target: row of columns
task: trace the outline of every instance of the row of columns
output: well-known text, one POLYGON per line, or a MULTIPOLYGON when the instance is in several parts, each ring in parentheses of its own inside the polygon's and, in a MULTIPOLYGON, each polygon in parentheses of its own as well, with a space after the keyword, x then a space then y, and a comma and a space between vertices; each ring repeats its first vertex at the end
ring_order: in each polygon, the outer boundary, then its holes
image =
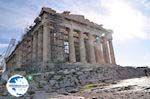
MULTIPOLYGON (((110 35, 110 33, 102 37, 98 37, 101 39, 98 39, 97 43, 95 45, 95 37, 91 34, 89 32, 88 37, 88 42, 87 40, 88 46, 88 54, 86 51, 87 49, 85 45, 85 41, 84 34, 83 32, 79 32, 79 42, 80 58, 80 62, 85 63, 87 63, 87 61, 93 64, 98 63, 103 64, 108 63, 112 64, 116 64, 115 59, 115 57, 112 43, 112 39, 110 35), (87 54, 88 56, 88 61, 87 59, 87 54)), ((39 57, 41 54, 42 59, 41 61, 43 62, 43 67, 49 61, 51 61, 51 53, 50 36, 49 38, 50 33, 50 29, 47 22, 48 22, 46 16, 47 18, 46 14, 44 17, 45 17, 43 21, 42 22, 42 31, 35 33, 33 33, 37 35, 33 35, 33 56, 32 54, 33 59, 36 59, 38 55, 39 57), (42 50, 38 50, 41 49, 42 47, 42 50)), ((74 30, 72 29, 70 29, 68 34, 69 48, 69 61, 72 63, 76 62, 75 46, 74 41, 74 30)), ((36 60, 36 61, 40 61, 41 60, 36 60)))
POLYGON ((43 42, 42 44, 43 40, 42 42, 43 38, 42 40, 43 35, 42 31, 39 30, 35 32, 33 36, 33 41, 32 45, 33 43, 32 48, 32 60, 35 64, 36 63, 43 61, 41 60, 43 55, 42 56, 43 51, 42 53, 42 48, 43 42))
POLYGON ((33 43, 32 52, 32 58, 33 62, 37 63, 41 63, 42 61, 42 65, 46 65, 44 64, 47 63, 49 58, 50 57, 48 57, 50 53, 48 52, 50 52, 49 49, 50 51, 49 38, 50 40, 49 35, 49 27, 46 25, 44 25, 40 27, 41 28, 37 30, 33 35, 33 41, 32 45, 33 43))
MULTIPOLYGON (((116 64, 115 59, 113 47, 112 42, 111 36, 110 36, 112 34, 109 34, 109 37, 111 37, 111 38, 106 37, 108 36, 106 35, 102 37, 98 37, 100 38, 98 39, 96 44, 94 43, 95 41, 95 37, 91 34, 89 32, 88 37, 88 42, 89 48, 87 49, 89 49, 88 53, 87 53, 86 52, 85 44, 84 39, 84 34, 82 32, 78 32, 80 33, 79 36, 79 40, 80 56, 80 62, 85 63, 87 62, 86 57, 87 54, 88 54, 89 58, 89 62, 93 64, 96 63, 104 64, 105 63, 116 64)), ((72 63, 76 62, 75 49, 74 43, 73 30, 70 30, 69 35, 69 61, 72 63)))
MULTIPOLYGON (((108 63, 112 64, 116 64, 115 59, 114 52, 113 48, 112 41, 110 34, 109 34, 108 38, 107 35, 103 36, 104 37, 99 37, 99 38, 95 44, 95 37, 91 34, 89 32, 88 37, 88 42, 87 40, 88 46, 88 53, 86 53, 85 42, 85 37, 83 32, 79 32, 79 42, 80 58, 80 62, 84 63, 88 63, 87 62, 86 56, 88 55, 88 61, 93 64, 98 63, 103 64, 108 63)), ((42 59, 43 65, 49 61, 51 52, 49 54, 51 48, 50 47, 49 41, 50 37, 49 36, 50 32, 48 27, 47 25, 43 25, 43 29, 42 31, 37 33, 37 34, 33 36, 33 59, 36 59, 37 55, 43 54, 42 55, 42 59), (42 50, 37 51, 37 49, 41 49, 42 47, 42 50)), ((71 28, 68 34, 69 40, 69 61, 72 63, 76 62, 75 48, 74 41, 74 32, 71 28)), ((38 61, 40 61, 39 59, 38 61)))

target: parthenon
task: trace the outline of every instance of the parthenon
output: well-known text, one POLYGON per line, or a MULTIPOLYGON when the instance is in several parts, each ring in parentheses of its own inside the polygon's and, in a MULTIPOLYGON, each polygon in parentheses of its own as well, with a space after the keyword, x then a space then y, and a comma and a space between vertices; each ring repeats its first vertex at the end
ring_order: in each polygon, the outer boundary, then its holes
POLYGON ((102 25, 99 25, 90 21, 89 20, 84 18, 84 16, 80 15, 72 14, 68 11, 64 11, 63 13, 58 13, 54 10, 50 8, 43 7, 39 15, 34 21, 35 24, 28 29, 27 33, 23 36, 22 40, 18 43, 15 49, 12 53, 8 58, 7 61, 7 65, 11 67, 11 66, 15 66, 19 67, 28 65, 30 66, 35 65, 44 66, 48 64, 49 63, 55 63, 59 62, 68 63, 74 63, 79 62, 85 64, 85 63, 96 64, 116 64, 115 58, 112 41, 112 35, 113 31, 108 29, 103 28, 102 25))

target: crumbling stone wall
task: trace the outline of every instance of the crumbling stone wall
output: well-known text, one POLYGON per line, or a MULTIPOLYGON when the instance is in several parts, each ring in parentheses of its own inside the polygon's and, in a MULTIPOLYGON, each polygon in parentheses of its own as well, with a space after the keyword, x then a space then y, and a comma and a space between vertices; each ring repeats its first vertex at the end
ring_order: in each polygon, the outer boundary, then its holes
POLYGON ((92 66, 88 64, 87 65, 79 64, 57 64, 53 70, 48 72, 40 73, 33 76, 33 81, 30 82, 30 90, 28 91, 44 90, 44 91, 52 93, 53 92, 62 93, 78 91, 83 86, 87 84, 95 83, 108 82, 112 83, 117 80, 119 80, 131 78, 144 76, 149 75, 150 71, 150 69, 145 67, 143 68, 125 67, 116 66, 108 65, 94 65, 92 66), (146 71, 148 72, 145 72, 146 71))

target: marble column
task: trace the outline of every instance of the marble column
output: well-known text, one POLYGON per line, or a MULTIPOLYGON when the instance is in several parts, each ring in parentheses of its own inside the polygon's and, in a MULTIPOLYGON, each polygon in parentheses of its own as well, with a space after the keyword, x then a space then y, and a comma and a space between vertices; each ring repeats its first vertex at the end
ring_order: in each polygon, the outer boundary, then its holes
POLYGON ((44 24, 43 27, 43 66, 46 66, 48 62, 49 59, 50 61, 51 57, 50 55, 49 57, 50 53, 49 55, 50 50, 49 46, 50 48, 49 41, 49 32, 50 32, 48 27, 47 24, 44 24))
POLYGON ((42 60, 42 47, 43 49, 42 42, 42 36, 43 34, 41 30, 38 30, 38 62, 41 62, 42 60))
POLYGON ((103 53, 104 59, 106 63, 112 63, 110 61, 109 54, 108 45, 106 37, 104 37, 106 36, 102 37, 103 41, 103 53))
POLYGON ((74 42, 73 31, 74 30, 70 29, 69 34, 69 61, 72 63, 76 62, 75 49, 74 42))
POLYGON ((89 62, 93 64, 96 63, 95 55, 94 44, 94 39, 93 35, 89 34, 88 33, 89 40, 88 38, 89 50, 89 62))
POLYGON ((36 31, 33 35, 33 43, 32 47, 33 45, 32 50, 32 60, 34 63, 38 60, 36 60, 37 56, 37 41, 38 41, 37 37, 37 33, 36 31))
POLYGON ((116 64, 116 62, 114 52, 112 41, 112 39, 109 39, 108 43, 109 42, 110 53, 111 61, 112 64, 116 64))
POLYGON ((80 51, 80 62, 82 63, 86 63, 86 53, 85 48, 84 35, 81 31, 79 35, 81 35, 79 37, 80 51))
POLYGON ((99 54, 98 52, 99 59, 100 60, 98 60, 100 64, 104 64, 105 63, 102 50, 102 40, 100 36, 99 39, 97 41, 97 46, 98 50, 99 54))
POLYGON ((96 63, 99 63, 100 65, 100 59, 98 47, 98 46, 97 42, 95 45, 94 43, 95 55, 96 59, 96 63))

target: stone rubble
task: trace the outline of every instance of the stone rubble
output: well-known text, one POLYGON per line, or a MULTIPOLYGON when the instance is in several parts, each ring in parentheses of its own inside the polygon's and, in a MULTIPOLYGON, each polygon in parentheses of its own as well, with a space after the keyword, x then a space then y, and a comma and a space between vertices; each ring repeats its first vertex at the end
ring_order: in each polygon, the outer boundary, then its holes
MULTIPOLYGON (((114 85, 117 81, 125 79, 141 77, 150 75, 150 69, 146 67, 140 67, 136 68, 132 67, 122 67, 117 65, 113 66, 109 64, 101 65, 97 64, 93 65, 89 64, 79 64, 75 63, 77 64, 56 64, 53 66, 48 68, 42 72, 28 71, 24 76, 28 75, 32 75, 33 76, 33 80, 29 81, 30 86, 28 90, 28 91, 24 97, 39 97, 37 96, 36 96, 38 91, 39 92, 41 91, 45 94, 57 93, 59 95, 65 95, 70 96, 70 95, 75 93, 79 93, 83 87, 84 86, 90 84, 100 84, 104 83, 104 85, 107 84, 114 83, 114 85)), ((110 91, 105 90, 104 92, 105 94, 110 91)), ((9 96, 8 92, 7 95, 4 97, 9 96)), ((100 99, 104 99, 102 98, 97 98, 100 99)), ((40 95, 41 97, 43 96, 41 95, 40 95)), ((93 94, 92 92, 91 95, 93 94)), ((6 98, 1 98, 4 99, 6 98)))

